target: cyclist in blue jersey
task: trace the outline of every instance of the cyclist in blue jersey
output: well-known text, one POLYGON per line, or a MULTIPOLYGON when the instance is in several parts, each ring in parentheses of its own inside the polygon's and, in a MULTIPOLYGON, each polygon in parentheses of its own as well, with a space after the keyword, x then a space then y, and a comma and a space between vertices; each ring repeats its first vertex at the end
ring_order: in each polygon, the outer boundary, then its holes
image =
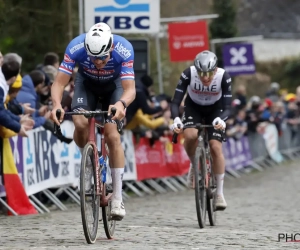
MULTIPOLYGON (((56 117, 56 109, 62 109, 61 103, 63 92, 68 83, 76 63, 78 64, 78 72, 75 78, 75 85, 74 94, 72 102, 72 110, 95 110, 101 97, 102 110, 110 110, 114 106, 117 111, 114 117, 105 119, 105 138, 108 145, 110 157, 110 163, 114 193, 112 197, 111 214, 113 220, 122 220, 126 213, 122 199, 122 180, 124 171, 125 159, 124 153, 121 143, 120 136, 117 131, 114 121, 116 119, 122 120, 125 115, 125 111, 127 107, 135 98, 135 85, 133 64, 134 62, 134 52, 131 43, 123 37, 112 34, 109 26, 105 23, 100 22, 92 26, 88 32, 80 35, 73 39, 66 48, 64 58, 59 68, 59 72, 52 86, 51 93, 53 103, 52 118, 55 123, 59 124, 63 119, 64 114, 63 111, 59 122, 56 117)), ((75 126, 74 137, 74 141, 82 152, 85 145, 88 141, 88 120, 83 116, 73 116, 73 121, 75 126)), ((92 163, 90 162, 87 167, 86 182, 85 189, 88 191, 91 187, 92 163)))

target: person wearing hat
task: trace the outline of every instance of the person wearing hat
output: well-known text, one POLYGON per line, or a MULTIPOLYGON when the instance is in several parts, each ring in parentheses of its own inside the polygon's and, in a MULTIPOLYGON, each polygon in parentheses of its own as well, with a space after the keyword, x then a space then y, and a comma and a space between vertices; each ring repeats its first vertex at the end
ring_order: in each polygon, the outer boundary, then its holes
POLYGON ((22 78, 20 74, 19 73, 14 83, 10 86, 6 100, 7 106, 8 109, 13 113, 17 115, 25 114, 29 114, 32 115, 35 111, 35 109, 31 107, 30 103, 23 103, 21 104, 17 102, 16 97, 22 87, 22 78))

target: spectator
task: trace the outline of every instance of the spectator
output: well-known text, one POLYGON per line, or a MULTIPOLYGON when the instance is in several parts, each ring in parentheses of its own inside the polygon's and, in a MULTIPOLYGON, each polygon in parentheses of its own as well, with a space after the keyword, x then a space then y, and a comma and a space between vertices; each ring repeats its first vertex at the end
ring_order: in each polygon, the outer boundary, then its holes
POLYGON ((246 93, 246 87, 243 85, 239 85, 236 91, 235 95, 235 99, 238 99, 240 102, 240 104, 239 104, 241 108, 247 107, 246 106, 247 102, 246 93))
POLYGON ((46 119, 50 118, 50 111, 48 111, 48 106, 42 106, 40 107, 39 99, 39 95, 42 91, 44 87, 45 76, 44 75, 40 70, 33 70, 30 74, 23 77, 22 86, 22 87, 16 98, 19 103, 30 103, 30 106, 36 109, 36 111, 33 115, 33 118, 35 122, 35 124, 34 128, 41 126, 45 123, 46 119))
MULTIPOLYGON (((11 84, 8 94, 9 98, 7 105, 7 108, 12 112, 17 115, 26 114, 31 114, 35 111, 32 107, 31 108, 29 103, 19 104, 15 99, 17 94, 22 86, 22 78, 21 73, 20 75, 21 69, 15 81, 12 86, 11 84)), ((22 57, 20 56, 16 53, 6 53, 4 57, 4 62, 16 61, 20 64, 20 68, 22 64, 22 57)))
POLYGON ((148 88, 153 85, 153 81, 151 77, 147 75, 143 75, 145 76, 141 77, 140 81, 136 81, 136 97, 135 99, 127 109, 126 114, 126 124, 130 123, 134 116, 138 110, 139 109, 141 109, 144 114, 147 114, 152 115, 156 113, 160 112, 164 110, 168 107, 168 103, 165 101, 160 102, 156 107, 150 107, 147 101, 148 100, 150 100, 150 96, 148 88))
POLYGON ((280 89, 280 85, 276 82, 272 82, 274 83, 271 83, 270 87, 267 93, 266 92, 266 97, 270 99, 272 102, 276 102, 280 99, 280 95, 279 91, 280 89))
POLYGON ((44 61, 43 65, 46 66, 51 65, 49 66, 53 66, 57 69, 59 68, 60 62, 58 54, 53 52, 50 52, 46 53, 44 57, 44 61))
POLYGON ((266 121, 271 119, 271 109, 273 105, 273 102, 268 98, 267 97, 264 101, 262 109, 263 108, 265 109, 262 111, 262 115, 261 115, 263 120, 267 120, 266 121))
POLYGON ((51 65, 47 65, 42 68, 43 72, 45 73, 49 80, 49 85, 45 85, 42 91, 43 94, 42 95, 41 102, 44 104, 48 105, 49 110, 52 110, 52 102, 50 94, 51 88, 52 83, 53 83, 56 76, 58 72, 58 71, 55 67, 51 65))
POLYGON ((263 107, 261 104, 261 99, 257 96, 253 96, 250 100, 249 104, 250 106, 246 113, 246 119, 248 126, 248 131, 255 133, 258 125, 262 122, 265 120, 263 120, 261 114, 262 116, 263 107))
POLYGON ((280 101, 279 101, 275 103, 274 104, 271 109, 271 115, 270 122, 274 123, 277 129, 279 137, 280 136, 282 135, 282 125, 284 121, 285 115, 285 110, 284 103, 280 101))
POLYGON ((20 117, 15 115, 5 108, 4 104, 6 100, 9 88, 9 86, 15 82, 16 78, 19 73, 20 69, 20 64, 16 61, 9 61, 3 63, 0 72, 0 125, 9 129, 22 136, 27 136, 26 131, 32 129, 34 123, 27 115, 20 117))
MULTIPOLYGON (((53 131, 54 125, 53 127, 53 122, 49 119, 51 111, 48 110, 48 105, 43 105, 41 106, 39 102, 40 98, 40 94, 43 93, 45 84, 44 85, 45 78, 44 73, 39 70, 34 70, 28 75, 24 76, 22 83, 23 85, 20 91, 17 96, 17 102, 23 102, 30 103, 32 107, 35 107, 36 109, 35 113, 33 114, 33 118, 36 124, 34 127, 35 128, 42 126, 47 130, 53 131)), ((71 143, 73 140, 60 135, 56 137, 65 143, 71 143)))
MULTIPOLYGON (((228 126, 226 131, 226 135, 230 137, 232 137, 236 140, 238 140, 246 133, 247 129, 247 122, 245 121, 246 115, 246 113, 244 109, 237 109, 236 112, 236 117, 229 120, 228 121, 228 126)), ((236 100, 238 100, 237 98, 236 100)))
POLYGON ((28 114, 32 115, 35 111, 35 109, 30 107, 30 103, 19 104, 16 99, 16 97, 20 90, 22 86, 22 78, 19 73, 16 80, 10 87, 8 93, 7 103, 7 107, 10 111, 16 115, 28 114))

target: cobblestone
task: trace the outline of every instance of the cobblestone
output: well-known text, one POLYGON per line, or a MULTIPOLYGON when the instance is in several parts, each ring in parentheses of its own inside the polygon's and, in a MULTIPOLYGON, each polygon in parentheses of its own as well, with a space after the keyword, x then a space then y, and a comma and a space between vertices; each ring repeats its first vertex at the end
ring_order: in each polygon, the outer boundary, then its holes
POLYGON ((207 226, 204 230, 198 227, 195 210, 194 195, 193 191, 186 191, 146 197, 147 198, 132 198, 125 203, 127 215, 123 221, 118 223, 114 240, 107 240, 104 231, 102 224, 99 224, 98 239, 96 243, 90 246, 86 243, 83 233, 79 206, 70 207, 67 212, 55 211, 49 214, 31 216, 11 217, 0 217, 0 249, 20 250, 25 249, 88 249, 124 249, 128 250, 135 249, 225 249, 300 249, 300 243, 288 242, 278 242, 278 233, 299 233, 299 213, 300 201, 299 197, 300 187, 299 183, 300 175, 300 168, 296 162, 268 169, 261 173, 255 173, 233 180, 226 179, 224 192, 229 207, 224 211, 217 214, 217 226, 213 227, 207 226))

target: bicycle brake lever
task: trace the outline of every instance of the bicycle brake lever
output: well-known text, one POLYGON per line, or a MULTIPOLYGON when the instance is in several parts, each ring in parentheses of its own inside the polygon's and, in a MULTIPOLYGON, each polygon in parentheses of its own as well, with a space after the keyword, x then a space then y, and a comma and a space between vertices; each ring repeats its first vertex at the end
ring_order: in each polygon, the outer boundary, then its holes
MULTIPOLYGON (((174 133, 172 137, 172 142, 173 144, 177 144, 178 140, 177 141, 178 134, 176 133, 174 133)), ((180 130, 180 124, 179 124, 177 126, 180 130)))

